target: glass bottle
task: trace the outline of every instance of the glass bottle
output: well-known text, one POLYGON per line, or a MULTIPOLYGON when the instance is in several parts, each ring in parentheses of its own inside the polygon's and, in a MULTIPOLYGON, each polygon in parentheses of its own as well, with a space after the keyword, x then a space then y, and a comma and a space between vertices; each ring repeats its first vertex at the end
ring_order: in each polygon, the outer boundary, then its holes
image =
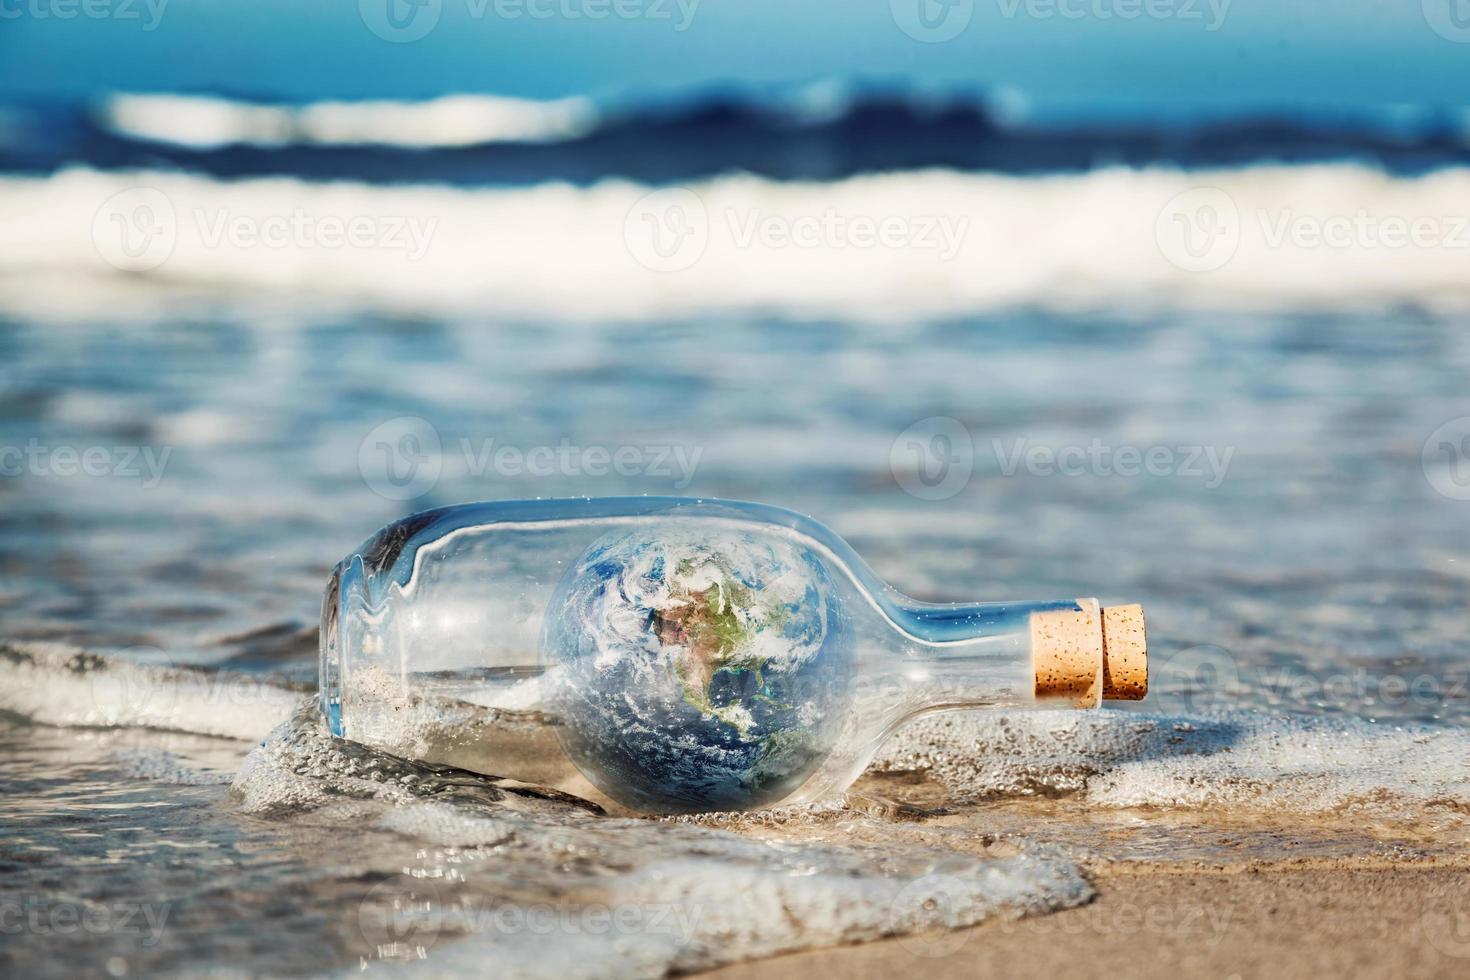
POLYGON ((401 755, 559 788, 626 812, 661 813, 743 809, 816 801, 846 791, 894 729, 916 716, 942 709, 1096 707, 1104 700, 1143 698, 1148 686, 1143 614, 1138 606, 1102 607, 1093 599, 941 604, 916 602, 883 583, 841 538, 811 518, 774 506, 711 499, 633 497, 490 502, 449 507, 410 516, 383 529, 335 567, 323 598, 320 673, 321 706, 331 733, 401 755))

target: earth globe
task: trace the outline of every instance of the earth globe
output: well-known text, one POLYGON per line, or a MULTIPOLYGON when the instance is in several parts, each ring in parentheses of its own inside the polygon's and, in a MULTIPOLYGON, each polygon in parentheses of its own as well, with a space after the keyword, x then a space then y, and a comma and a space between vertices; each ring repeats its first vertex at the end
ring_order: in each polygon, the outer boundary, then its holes
POLYGON ((558 737, 569 758, 598 789, 623 805, 642 812, 693 812, 754 808, 774 804, 795 791, 832 749, 844 719, 854 658, 853 628, 827 570, 807 549, 778 536, 720 523, 671 521, 613 531, 596 540, 568 569, 549 601, 541 635, 547 706, 557 718, 558 737))

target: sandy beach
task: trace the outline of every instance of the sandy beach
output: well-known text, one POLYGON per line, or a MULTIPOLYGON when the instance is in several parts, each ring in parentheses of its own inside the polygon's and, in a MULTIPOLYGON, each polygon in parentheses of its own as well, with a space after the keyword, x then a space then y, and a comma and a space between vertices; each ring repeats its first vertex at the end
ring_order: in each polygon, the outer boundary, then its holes
POLYGON ((995 922, 961 932, 908 938, 798 954, 721 969, 708 975, 726 980, 780 980, 807 976, 889 977, 917 970, 929 980, 983 976, 1034 976, 1171 978, 1182 976, 1231 978, 1318 977, 1448 978, 1465 976, 1470 966, 1470 860, 1389 866, 1377 861, 1262 863, 1212 868, 1142 867, 1096 874, 1097 897, 1086 906, 1018 921, 995 922))

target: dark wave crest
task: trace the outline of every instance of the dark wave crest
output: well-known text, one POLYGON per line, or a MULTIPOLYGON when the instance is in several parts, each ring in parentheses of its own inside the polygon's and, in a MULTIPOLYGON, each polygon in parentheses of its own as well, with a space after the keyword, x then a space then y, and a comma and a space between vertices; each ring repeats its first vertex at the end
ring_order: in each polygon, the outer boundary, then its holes
POLYGON ((1035 123, 982 96, 935 98, 881 90, 845 91, 822 100, 708 94, 655 105, 601 106, 580 98, 541 103, 486 96, 462 96, 421 103, 322 103, 302 105, 208 97, 120 96, 94 103, 0 105, 0 170, 44 174, 75 163, 101 169, 176 168, 227 178, 272 175, 379 182, 443 182, 461 185, 516 185, 555 180, 582 185, 611 177, 666 184, 737 171, 783 180, 831 180, 864 173, 934 168, 1025 174, 1080 171, 1110 165, 1204 167, 1353 160, 1405 175, 1470 162, 1470 133, 1459 111, 1432 108, 1349 114, 1317 113, 1182 123, 1035 123))

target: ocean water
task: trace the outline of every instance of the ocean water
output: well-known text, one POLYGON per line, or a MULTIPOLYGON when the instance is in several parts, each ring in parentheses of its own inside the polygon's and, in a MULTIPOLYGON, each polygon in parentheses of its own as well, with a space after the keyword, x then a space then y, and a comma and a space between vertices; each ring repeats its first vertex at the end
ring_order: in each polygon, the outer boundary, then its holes
MULTIPOLYGON (((285 975, 386 972, 655 976, 822 945, 895 937, 928 951, 952 928, 1088 902, 1094 869, 1117 862, 1283 860, 1291 857, 1429 859, 1463 848, 1470 804, 1470 675, 1464 648, 1470 565, 1467 313, 1470 191, 1465 144, 1430 122, 1391 138, 1359 120, 1314 137, 987 131, 996 160, 968 156, 981 115, 824 104, 630 119, 579 103, 438 105, 407 138, 387 107, 202 105, 134 98, 61 111, 37 128, 12 109, 0 195, 0 844, 0 965, 25 975, 285 975), (530 784, 388 756, 325 737, 315 713, 316 623, 328 569, 378 527, 410 512, 469 499, 669 492, 761 500, 813 514, 843 535, 898 589, 930 601, 1095 596, 1146 605, 1154 665, 1149 701, 1088 714, 935 715, 899 732, 849 798, 798 811, 634 821, 530 784), (1230 256, 1169 237, 1181 194, 1191 221, 1235 210, 1230 256), (650 247, 641 227, 703 213, 692 253, 650 247), (312 235, 324 219, 369 219, 364 241, 330 246, 312 235), (896 247, 851 237, 855 219, 903 218, 896 247), (1430 236, 1395 246, 1362 230, 1433 221, 1430 236), (710 132, 765 158, 712 167, 710 132), (933 137, 898 160, 887 127, 933 137), (1340 242, 1315 242, 1300 227, 1347 228, 1340 242), (630 151, 663 125, 663 155, 630 151), (588 449, 630 461, 601 473, 588 449), (816 246, 781 239, 808 228, 816 246)), ((494 713, 485 724, 535 725, 529 702, 494 713)))

